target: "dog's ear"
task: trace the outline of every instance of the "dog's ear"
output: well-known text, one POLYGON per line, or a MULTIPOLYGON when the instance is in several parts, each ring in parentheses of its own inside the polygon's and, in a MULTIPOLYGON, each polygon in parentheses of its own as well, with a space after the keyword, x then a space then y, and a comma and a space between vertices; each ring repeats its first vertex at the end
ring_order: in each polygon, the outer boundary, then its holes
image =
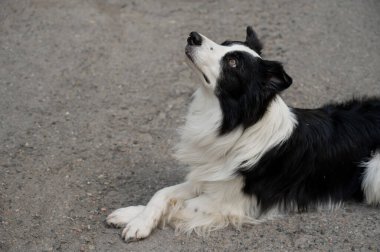
POLYGON ((246 39, 245 44, 250 48, 256 52, 260 55, 263 48, 263 46, 259 39, 258 38, 256 33, 252 28, 251 26, 248 26, 246 30, 246 39))
POLYGON ((267 87, 278 92, 282 91, 289 87, 292 83, 292 79, 285 71, 281 63, 276 61, 263 60, 265 72, 265 78, 264 76, 265 82, 264 80, 266 87, 267 87))

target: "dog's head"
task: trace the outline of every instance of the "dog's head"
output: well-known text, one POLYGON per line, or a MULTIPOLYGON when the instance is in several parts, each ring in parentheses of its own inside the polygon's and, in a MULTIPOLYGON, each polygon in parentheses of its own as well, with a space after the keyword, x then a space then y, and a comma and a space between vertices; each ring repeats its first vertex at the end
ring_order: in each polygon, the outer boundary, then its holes
POLYGON ((196 32, 191 32, 187 40, 187 45, 185 51, 192 67, 200 76, 206 89, 210 90, 218 97, 223 113, 223 121, 221 126, 220 133, 224 134, 229 132, 241 125, 246 128, 257 122, 264 114, 269 104, 277 94, 291 85, 292 81, 291 77, 285 72, 281 63, 274 61, 265 60, 261 58, 262 45, 252 27, 247 27, 246 41, 226 41, 221 44, 216 43, 204 36, 196 32))

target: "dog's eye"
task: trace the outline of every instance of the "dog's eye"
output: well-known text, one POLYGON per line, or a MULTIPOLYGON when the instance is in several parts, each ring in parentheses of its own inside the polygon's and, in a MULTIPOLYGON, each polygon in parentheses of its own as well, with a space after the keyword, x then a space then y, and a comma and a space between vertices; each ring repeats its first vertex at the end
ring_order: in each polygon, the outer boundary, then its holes
POLYGON ((228 65, 233 68, 236 68, 237 64, 237 60, 233 58, 230 58, 228 61, 228 65))

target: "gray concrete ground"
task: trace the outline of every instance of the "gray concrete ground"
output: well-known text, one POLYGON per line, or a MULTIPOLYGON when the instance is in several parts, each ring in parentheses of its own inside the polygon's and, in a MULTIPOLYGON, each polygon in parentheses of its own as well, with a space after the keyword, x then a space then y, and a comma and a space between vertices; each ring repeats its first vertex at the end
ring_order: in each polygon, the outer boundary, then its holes
POLYGON ((186 1, 62 0, 1 0, 0 7, 0 251, 280 251, 308 250, 315 251, 380 250, 380 209, 350 202, 335 212, 296 214, 284 219, 271 221, 259 225, 244 227, 240 230, 229 228, 216 232, 205 238, 181 235, 175 237, 172 229, 157 230, 147 239, 136 243, 126 244, 120 238, 120 230, 108 228, 103 223, 105 217, 113 209, 128 205, 145 204, 157 189, 180 182, 187 171, 171 157, 172 148, 178 139, 176 129, 182 122, 191 93, 197 86, 190 71, 184 62, 184 49, 187 33, 196 30, 220 42, 226 39, 244 39, 245 25, 253 25, 266 45, 264 52, 267 58, 283 61, 294 82, 293 86, 283 94, 286 101, 293 106, 314 107, 328 101, 364 95, 380 95, 380 1, 326 1, 186 1))

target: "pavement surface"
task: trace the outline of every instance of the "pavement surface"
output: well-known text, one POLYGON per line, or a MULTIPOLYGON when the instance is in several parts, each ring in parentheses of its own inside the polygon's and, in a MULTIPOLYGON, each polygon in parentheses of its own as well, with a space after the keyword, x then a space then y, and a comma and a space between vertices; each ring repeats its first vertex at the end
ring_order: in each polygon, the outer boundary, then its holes
POLYGON ((166 186, 181 182, 186 174, 186 167, 178 164, 171 155, 173 147, 178 140, 176 128, 184 122, 184 115, 192 93, 198 84, 184 61, 184 48, 189 31, 198 31, 219 42, 229 39, 244 39, 246 25, 253 25, 265 44, 265 58, 283 62, 294 83, 282 96, 291 106, 314 107, 333 100, 340 101, 354 96, 380 95, 380 0, 316 1, 247 1, 177 1, 71 0, 1 0, 0 17, 0 251, 296 251, 380 251, 380 209, 350 202, 334 212, 317 212, 291 215, 286 218, 236 230, 230 227, 213 233, 208 237, 175 235, 172 229, 157 230, 146 240, 128 244, 120 239, 120 230, 104 226, 104 219, 113 209, 131 205, 146 204, 155 191, 166 186))

